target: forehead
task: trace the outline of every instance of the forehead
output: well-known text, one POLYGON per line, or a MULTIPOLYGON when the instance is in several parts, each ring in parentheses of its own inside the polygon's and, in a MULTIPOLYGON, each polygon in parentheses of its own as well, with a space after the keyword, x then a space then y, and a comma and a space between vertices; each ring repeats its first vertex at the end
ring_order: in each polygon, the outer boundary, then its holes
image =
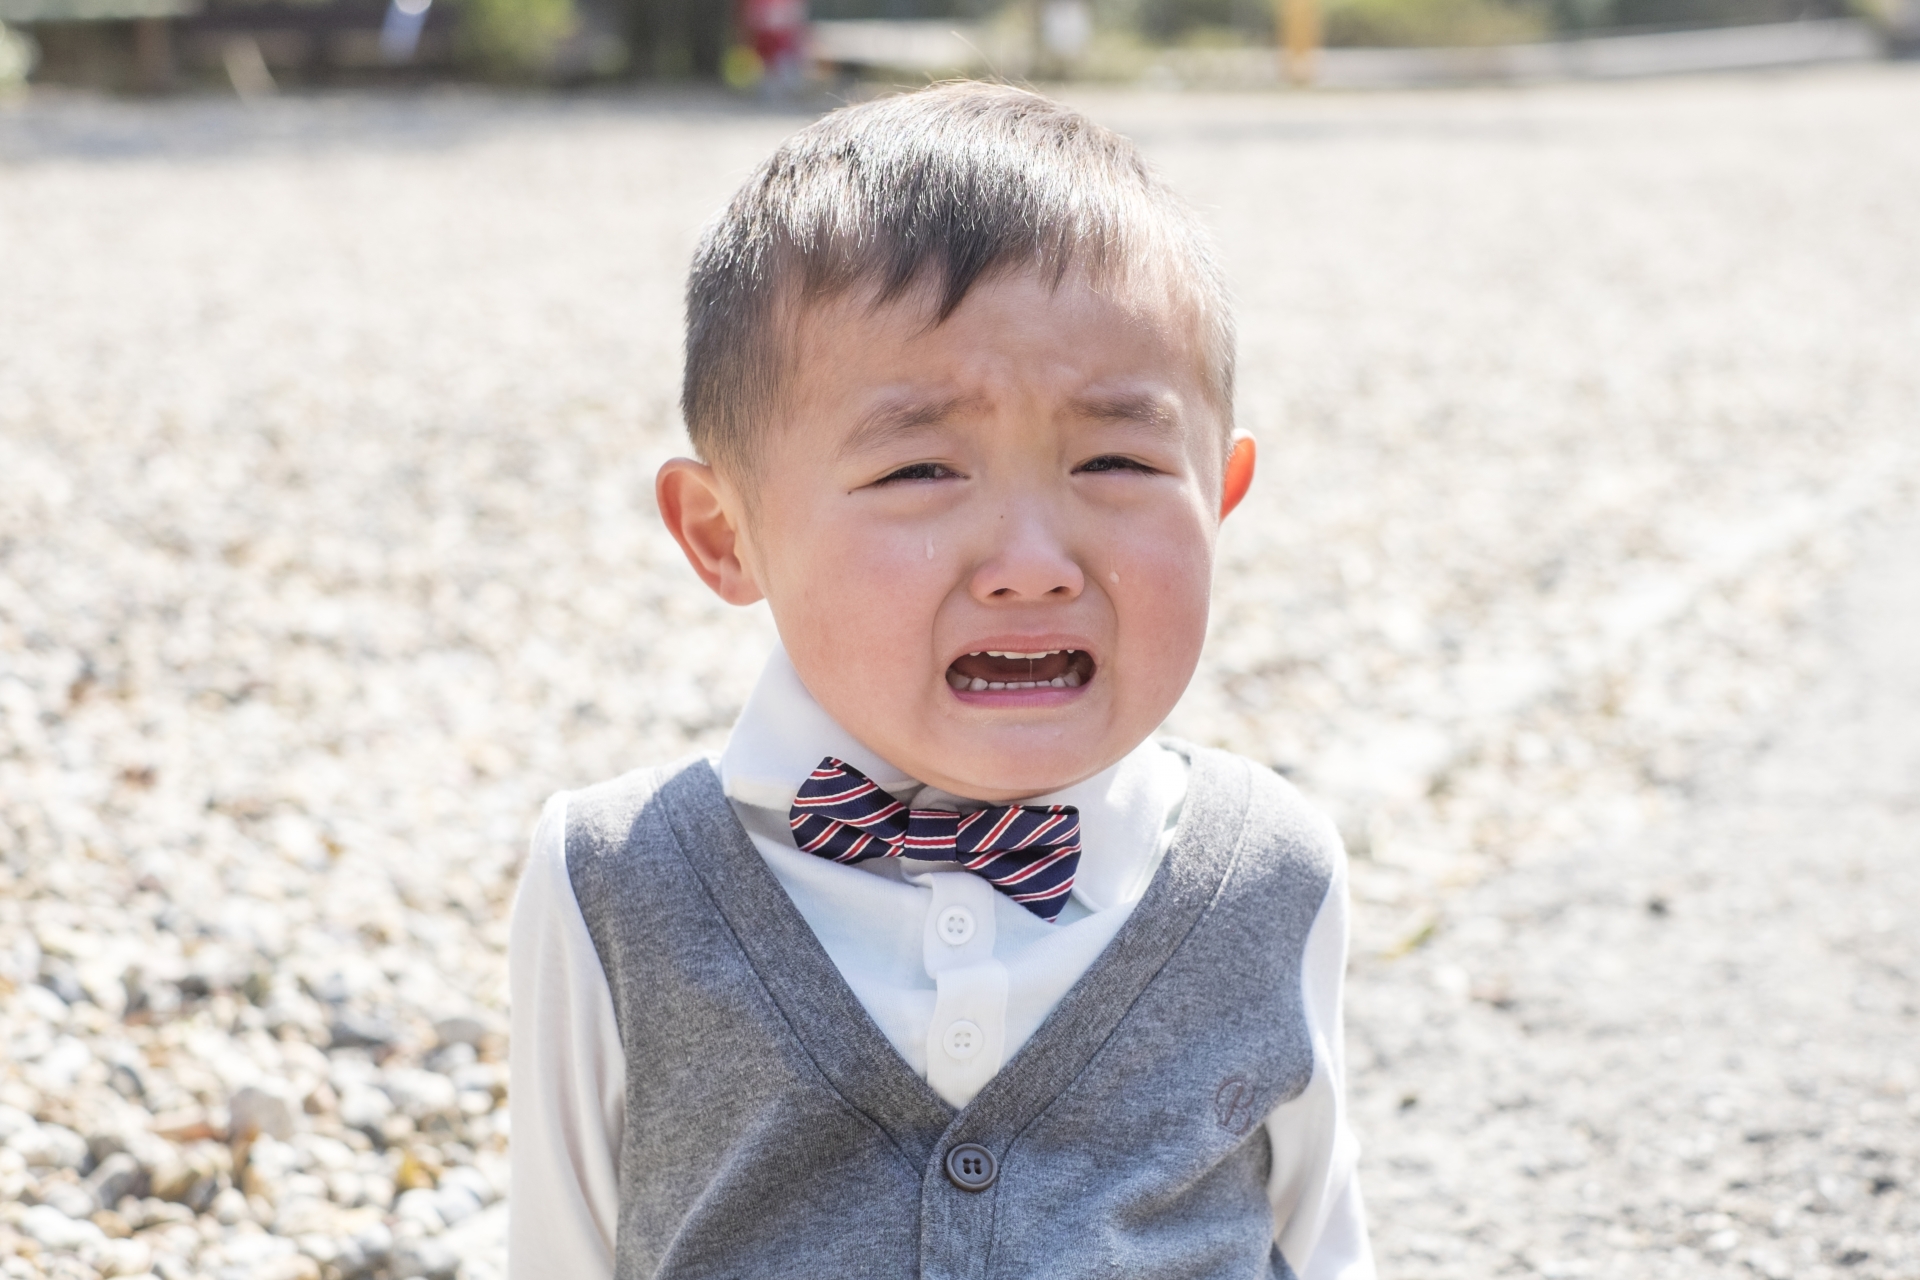
POLYGON ((859 420, 843 422, 849 431, 914 429, 1002 406, 1006 399, 1063 401, 1080 416, 1169 432, 1211 405, 1206 347, 1193 303, 1153 279, 1096 280, 1075 272, 1055 281, 1029 271, 984 279, 943 319, 931 290, 912 291, 896 300, 880 300, 871 287, 828 298, 791 315, 784 399, 796 418, 830 409, 839 416, 852 411, 859 420))

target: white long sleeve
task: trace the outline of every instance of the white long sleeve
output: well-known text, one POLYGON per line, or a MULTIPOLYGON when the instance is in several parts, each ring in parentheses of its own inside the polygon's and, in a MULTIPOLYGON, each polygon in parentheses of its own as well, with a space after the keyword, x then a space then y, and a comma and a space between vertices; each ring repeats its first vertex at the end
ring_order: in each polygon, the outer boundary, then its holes
POLYGON ((513 910, 510 947, 512 1013, 510 1119, 512 1192, 508 1255, 508 1280, 612 1280, 619 1203, 618 1156, 624 1128, 625 1063, 608 982, 574 895, 565 860, 566 796, 549 800, 534 835, 513 910))
POLYGON ((1274 1157, 1268 1187, 1281 1252, 1301 1280, 1373 1280, 1375 1273, 1358 1180, 1358 1146, 1346 1116, 1346 1097, 1342 998, 1349 934, 1346 868, 1342 861, 1310 929, 1302 959, 1303 999, 1314 1052, 1314 1073, 1304 1093, 1274 1109, 1265 1122, 1274 1157))

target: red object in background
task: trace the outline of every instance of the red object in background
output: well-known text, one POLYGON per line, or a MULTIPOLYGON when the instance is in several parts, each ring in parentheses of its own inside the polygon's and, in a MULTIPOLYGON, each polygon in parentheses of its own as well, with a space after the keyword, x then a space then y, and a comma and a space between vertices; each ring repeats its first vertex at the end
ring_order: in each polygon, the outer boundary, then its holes
POLYGON ((739 29, 743 39, 769 68, 799 59, 803 48, 807 17, 805 0, 739 0, 739 29))

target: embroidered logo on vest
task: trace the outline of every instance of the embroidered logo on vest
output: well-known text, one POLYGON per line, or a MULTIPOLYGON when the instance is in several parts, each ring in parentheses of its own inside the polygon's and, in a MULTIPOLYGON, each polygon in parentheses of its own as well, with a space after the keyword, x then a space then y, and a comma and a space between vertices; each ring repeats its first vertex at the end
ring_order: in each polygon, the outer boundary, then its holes
POLYGON ((1227 1077, 1220 1083, 1214 1098, 1215 1117, 1219 1127, 1236 1136, 1242 1136, 1252 1128, 1258 1117, 1255 1107, 1255 1092, 1253 1084, 1245 1075, 1234 1074, 1227 1077))

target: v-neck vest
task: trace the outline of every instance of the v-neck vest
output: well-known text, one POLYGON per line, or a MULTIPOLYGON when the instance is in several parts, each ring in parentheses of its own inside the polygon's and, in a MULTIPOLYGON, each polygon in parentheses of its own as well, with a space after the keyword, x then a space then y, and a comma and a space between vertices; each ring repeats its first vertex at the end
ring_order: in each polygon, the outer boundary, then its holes
POLYGON ((1179 833, 1155 879, 1118 935, 1021 1050, 957 1113, 902 1061, 864 1010, 744 833, 705 759, 629 774, 571 797, 566 838, 568 875, 609 984, 627 1065, 615 1274, 623 1280, 738 1277, 742 1280, 1103 1280, 1291 1277, 1275 1243, 1265 1184, 1272 1159, 1263 1117, 1307 1088, 1315 1064, 1301 986, 1302 951, 1339 856, 1332 831, 1281 778, 1235 755, 1185 746, 1193 766, 1179 833), (948 1152, 967 1143, 987 1148, 998 1176, 984 1191, 965 1190, 946 1174, 948 1152))

